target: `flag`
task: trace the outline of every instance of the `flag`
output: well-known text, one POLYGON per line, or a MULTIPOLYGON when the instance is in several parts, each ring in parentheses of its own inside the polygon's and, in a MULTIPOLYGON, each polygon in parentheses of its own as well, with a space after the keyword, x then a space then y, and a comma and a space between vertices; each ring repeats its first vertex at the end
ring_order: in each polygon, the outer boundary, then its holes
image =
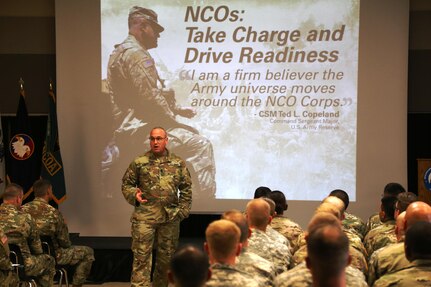
POLYGON ((4 142, 8 143, 6 154, 6 175, 8 183, 12 182, 22 186, 24 193, 24 202, 31 200, 32 190, 32 186, 35 180, 39 179, 40 173, 40 166, 43 144, 43 133, 40 131, 33 131, 31 127, 27 110, 23 85, 21 83, 19 102, 15 119, 8 132, 4 134, 7 140, 4 142))
POLYGON ((5 150, 3 140, 2 124, 1 119, 1 114, 0 117, 0 197, 1 199, 5 188, 6 183, 5 170, 5 150))
POLYGON ((62 203, 66 198, 66 192, 63 165, 60 152, 56 106, 56 98, 51 84, 50 83, 49 94, 49 111, 46 134, 42 157, 41 177, 50 181, 52 186, 54 201, 58 204, 62 203))

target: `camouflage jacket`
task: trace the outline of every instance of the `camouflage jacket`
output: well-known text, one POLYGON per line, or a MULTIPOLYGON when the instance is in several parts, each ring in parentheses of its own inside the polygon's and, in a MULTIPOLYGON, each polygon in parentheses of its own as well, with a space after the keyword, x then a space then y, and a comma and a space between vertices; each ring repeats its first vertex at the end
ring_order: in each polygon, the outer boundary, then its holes
MULTIPOLYGON (((349 246, 350 254, 352 259, 350 266, 354 267, 361 271, 362 273, 367 274, 368 270, 368 265, 367 260, 363 253, 362 253, 355 248, 351 245, 349 246)), ((305 261, 306 256, 307 258, 307 246, 305 245, 296 251, 292 258, 293 263, 293 267, 294 266, 298 265, 305 261)))
POLYGON ((156 157, 150 150, 142 156, 138 157, 130 164, 123 177, 122 182, 122 193, 127 202, 135 207, 131 220, 145 221, 149 223, 161 223, 170 221, 176 219, 184 219, 189 215, 192 199, 192 186, 190 174, 183 160, 174 154, 167 151, 167 155, 160 157, 156 157), (143 197, 148 201, 141 204, 137 204, 135 197, 138 187, 143 193, 143 197))
POLYGON ((376 281, 373 286, 378 287, 384 287, 395 286, 399 287, 424 286, 431 287, 431 260, 430 259, 426 260, 414 260, 409 267, 390 274, 385 275, 376 281))
POLYGON ((5 270, 12 270, 11 261, 10 263, 9 254, 9 249, 7 241, 7 237, 3 231, 4 230, 0 229, 0 270, 4 271, 5 270))
POLYGON ((368 258, 367 251, 362 241, 362 239, 356 232, 351 229, 343 227, 343 230, 347 237, 348 237, 350 245, 356 249, 363 254, 364 254, 364 256, 368 258))
POLYGON ((265 286, 273 286, 273 280, 274 282, 276 272, 274 264, 268 260, 263 258, 256 254, 248 251, 247 247, 244 247, 239 255, 236 259, 236 263, 235 267, 238 269, 243 271, 249 274, 253 274, 253 276, 265 286))
POLYGON ((24 259, 32 255, 42 254, 43 252, 39 235, 36 224, 30 215, 23 212, 15 206, 11 204, 2 203, 0 207, 0 227, 5 233, 8 238, 9 244, 17 244, 20 248, 23 255, 24 259))
POLYGON ((362 240, 365 235, 366 227, 365 223, 358 217, 352 214, 346 212, 344 213, 345 217, 345 218, 342 222, 344 228, 349 229, 355 232, 361 239, 362 240))
POLYGON ((6 236, 2 229, 0 229, 0 286, 5 287, 14 287, 18 286, 18 281, 19 283, 18 277, 15 271, 12 271, 12 264, 9 258, 9 249, 6 236))
POLYGON ((386 274, 393 273, 399 270, 403 269, 407 267, 411 264, 407 259, 405 255, 404 246, 404 242, 400 242, 395 244, 389 245, 375 251, 370 259, 369 264, 368 282, 370 286, 379 278, 386 274))
POLYGON ((38 231, 41 236, 50 236, 53 240, 54 247, 57 251, 59 247, 63 248, 67 248, 71 246, 71 241, 70 241, 68 228, 61 213, 56 209, 50 205, 42 198, 36 197, 33 201, 29 202, 22 206, 21 210, 26 213, 30 214, 36 223, 38 231))
MULTIPOLYGON (((115 46, 115 50, 111 54, 108 64, 108 73, 107 78, 109 91, 114 108, 114 114, 124 113, 123 118, 129 109, 134 109, 134 116, 147 122, 157 120, 159 122, 164 119, 175 120, 175 116, 170 104, 157 86, 158 75, 154 60, 149 53, 136 39, 133 35, 129 35, 122 43, 115 46)), ((166 122, 163 126, 167 127, 166 122)))
POLYGON ((380 219, 380 217, 378 213, 376 213, 369 217, 369 218, 366 224, 364 238, 368 232, 373 229, 383 224, 380 219))
POLYGON ((279 216, 277 216, 272 219, 270 226, 277 231, 287 238, 289 240, 291 247, 291 252, 293 253, 301 246, 297 246, 298 238, 303 232, 302 228, 296 223, 285 217, 279 216))
MULTIPOLYGON (((276 277, 275 282, 275 287, 313 287, 313 281, 311 271, 306 267, 305 263, 301 263, 301 264, 292 269, 285 272, 276 277)), ((365 280, 364 274, 357 269, 349 266, 347 266, 345 270, 346 278, 346 287, 366 287, 368 286, 365 280)))
POLYGON ((375 228, 369 231, 364 239, 364 245, 367 251, 369 257, 371 257, 372 253, 378 249, 391 244, 397 243, 397 239, 395 233, 395 220, 390 220, 375 228))
POLYGON ((290 256, 291 256, 291 251, 290 253, 291 248, 289 240, 277 231, 270 226, 267 226, 266 233, 266 234, 274 240, 288 247, 290 256))
POLYGON ((272 262, 276 269, 276 273, 279 274, 287 270, 291 263, 290 251, 286 245, 280 243, 275 241, 265 233, 265 232, 255 228, 253 228, 251 237, 249 238, 249 242, 248 251, 255 253, 260 256, 272 262))
POLYGON ((223 264, 216 263, 211 266, 212 273, 211 278, 207 281, 206 286, 209 287, 227 287, 225 286, 234 287, 261 287, 265 286, 260 283, 253 278, 254 274, 253 275, 239 270, 234 266, 223 264))

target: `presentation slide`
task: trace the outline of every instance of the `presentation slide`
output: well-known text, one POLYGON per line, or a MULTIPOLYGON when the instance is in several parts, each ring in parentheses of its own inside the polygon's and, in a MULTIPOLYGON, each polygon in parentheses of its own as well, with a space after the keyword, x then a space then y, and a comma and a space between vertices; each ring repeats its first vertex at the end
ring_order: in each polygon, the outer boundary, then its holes
POLYGON ((388 181, 406 183, 406 117, 400 116, 406 108, 408 21, 408 1, 374 3, 368 0, 239 1, 157 1, 107 0, 93 1, 78 0, 74 1, 56 1, 57 88, 60 141, 65 169, 68 199, 61 207, 71 227, 71 231, 90 236, 130 236, 129 218, 134 208, 121 195, 121 180, 129 164, 138 156, 149 150, 149 131, 158 125, 168 130, 168 149, 185 160, 192 177, 193 193, 192 214, 220 213, 230 208, 243 209, 257 187, 264 186, 283 192, 290 203, 287 215, 304 226, 318 203, 333 189, 343 189, 350 195, 351 209, 364 217, 378 210, 380 192, 388 181), (387 12, 388 18, 384 23, 379 20, 381 11, 387 12))
MULTIPOLYGON (((257 186, 266 185, 281 190, 292 200, 320 200, 334 187, 346 189, 354 202, 356 186, 357 85, 358 67, 359 0, 293 1, 230 1, 196 5, 194 1, 158 1, 142 3, 137 1, 101 0, 101 71, 102 87, 112 103, 113 137, 106 147, 102 164, 105 174, 104 183, 120 178, 124 170, 116 170, 115 165, 123 167, 146 149, 149 130, 155 126, 166 126, 174 130, 171 139, 174 143, 171 150, 186 159, 194 179, 194 210, 205 211, 212 209, 207 200, 213 196, 217 199, 251 199, 257 186), (148 49, 136 39, 132 29, 129 37, 128 19, 147 19, 149 14, 150 8, 163 28, 155 48, 148 49), (150 88, 160 88, 160 96, 167 98, 168 111, 162 109, 163 102, 157 102, 150 88), (184 117, 174 110, 178 107, 194 110, 193 117, 184 117), (203 143, 186 144, 197 135, 204 137, 203 143), (158 73, 151 86, 144 81, 152 81, 150 73, 154 70, 158 73), (174 124, 168 113, 173 110, 174 124), (171 100, 175 102, 176 107, 168 106, 171 100)), ((117 186, 109 185, 114 193, 118 193, 117 186)))

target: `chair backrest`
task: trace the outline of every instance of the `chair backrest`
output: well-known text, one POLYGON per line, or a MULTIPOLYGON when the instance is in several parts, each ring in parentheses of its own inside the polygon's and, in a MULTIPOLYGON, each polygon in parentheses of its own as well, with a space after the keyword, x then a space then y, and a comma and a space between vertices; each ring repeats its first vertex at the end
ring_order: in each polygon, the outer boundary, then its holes
POLYGON ((20 280, 22 281, 26 281, 31 279, 30 277, 26 276, 24 266, 24 259, 20 248, 17 244, 9 243, 10 255, 10 259, 17 273, 20 280))
POLYGON ((43 250, 44 248, 44 253, 48 254, 52 256, 56 259, 56 255, 55 248, 54 246, 52 237, 48 235, 41 235, 40 237, 42 244, 43 250))

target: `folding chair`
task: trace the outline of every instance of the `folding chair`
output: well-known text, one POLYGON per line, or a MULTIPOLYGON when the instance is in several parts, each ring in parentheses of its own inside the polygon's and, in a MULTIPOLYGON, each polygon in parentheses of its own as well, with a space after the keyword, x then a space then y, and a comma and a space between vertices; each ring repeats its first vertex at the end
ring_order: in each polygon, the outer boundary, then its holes
POLYGON ((61 287, 63 286, 63 280, 64 282, 66 287, 69 287, 68 279, 68 275, 66 269, 62 266, 57 264, 56 259, 56 254, 52 238, 51 236, 40 236, 42 243, 43 248, 45 253, 53 257, 54 257, 56 264, 55 262, 55 267, 56 273, 60 274, 59 275, 58 286, 61 287))
POLYGON ((25 273, 24 263, 24 259, 21 250, 19 246, 15 244, 9 243, 10 255, 10 259, 19 279, 19 285, 25 284, 30 287, 37 286, 35 279, 31 276, 27 276, 25 273))

